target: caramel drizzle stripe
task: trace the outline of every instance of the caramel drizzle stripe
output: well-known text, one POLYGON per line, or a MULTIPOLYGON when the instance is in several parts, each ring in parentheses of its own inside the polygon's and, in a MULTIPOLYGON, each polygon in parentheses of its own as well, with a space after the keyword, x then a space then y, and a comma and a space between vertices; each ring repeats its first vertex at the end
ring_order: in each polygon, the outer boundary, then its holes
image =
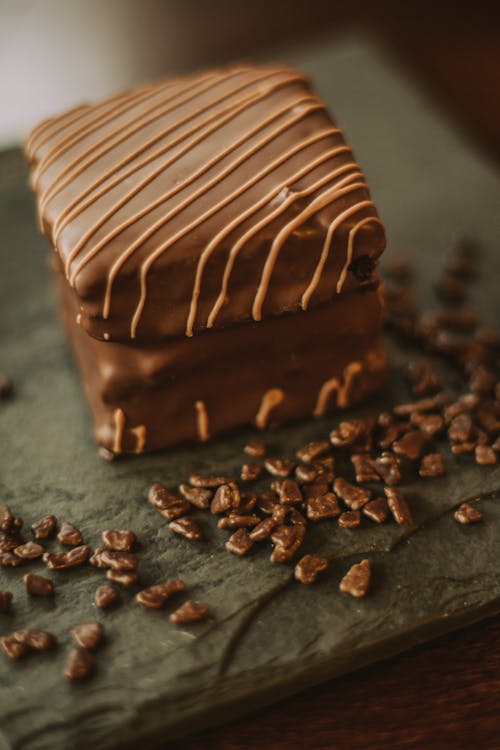
POLYGON ((139 454, 143 452, 145 445, 147 434, 147 429, 145 425, 142 424, 137 426, 130 429, 130 433, 134 436, 135 440, 135 445, 133 451, 134 453, 139 454))
MULTIPOLYGON (((315 97, 307 95, 283 107, 253 128, 232 144, 214 157, 191 175, 158 198, 145 206, 139 211, 110 232, 94 246, 80 262, 69 276, 69 263, 74 259, 74 250, 68 259, 67 273, 71 285, 74 285, 77 275, 88 262, 112 239, 138 220, 193 182, 215 164, 224 158, 258 132, 301 102, 306 101, 318 101, 315 97)), ((137 248, 142 244, 169 220, 213 186, 217 184, 225 175, 229 173, 248 156, 244 154, 220 173, 165 215, 160 218, 141 235, 131 246, 127 248, 115 262, 110 270, 104 304, 104 318, 108 316, 109 312, 111 288, 115 277, 121 267, 137 248)), ((278 85, 286 85, 286 81, 278 85)))
MULTIPOLYGON (((188 130, 130 167, 83 202, 81 201, 101 184, 129 162, 134 160, 144 148, 143 146, 115 165, 74 199, 61 213, 54 224, 53 231, 55 244, 63 228, 90 205, 134 173, 168 151, 194 133, 198 133, 197 137, 191 141, 179 152, 162 163, 120 199, 82 236, 70 255, 66 264, 66 271, 76 255, 93 234, 126 203, 166 169, 196 145, 236 116, 251 104, 260 100, 281 86, 281 84, 259 94, 250 94, 222 108, 188 130), (200 133, 200 129, 214 121, 218 121, 214 126, 200 133)), ((276 73, 266 73, 225 94, 186 118, 186 122, 262 80, 276 75, 276 73)), ((179 121, 174 126, 163 132, 162 137, 175 128, 179 127, 179 121)), ((202 171, 206 171, 210 168, 204 163, 202 171)), ((293 76, 293 83, 301 78, 293 76)), ((207 163, 212 164, 214 159, 207 163)))
MULTIPOLYGON (((285 188, 321 164, 343 152, 351 151, 348 146, 342 146, 335 149, 329 150, 282 182, 250 207, 241 213, 222 230, 212 238, 201 254, 198 262, 187 324, 186 335, 190 338, 193 334, 193 330, 201 288, 202 275, 207 262, 222 240, 242 223, 266 205, 285 188)), ((227 289, 227 281, 229 274, 225 272, 228 268, 230 273, 237 253, 249 237, 253 236, 261 227, 269 223, 277 216, 284 212, 286 208, 300 198, 313 192, 332 180, 340 173, 354 169, 358 170, 355 177, 363 177, 356 163, 351 162, 325 176, 310 186, 301 191, 298 191, 288 198, 268 216, 253 227, 236 243, 237 251, 230 250, 223 277, 224 296, 227 289)), ((338 129, 329 129, 317 135, 321 139, 338 132, 338 129)), ((302 143, 303 148, 310 144, 310 140, 302 143)))
POLYGON ((323 416, 326 411, 330 397, 333 392, 337 392, 337 406, 343 408, 348 405, 348 399, 353 381, 356 375, 362 371, 362 364, 358 361, 353 361, 344 368, 343 375, 343 383, 340 382, 338 378, 334 377, 326 381, 321 388, 318 396, 316 405, 312 416, 319 417, 323 416))
MULTIPOLYGON (((354 174, 336 183, 337 188, 349 181, 363 176, 356 162, 348 162, 301 191, 295 192, 290 196, 277 208, 258 222, 237 240, 231 249, 226 264, 219 294, 207 320, 207 328, 212 328, 216 318, 226 299, 228 285, 231 272, 237 257, 241 249, 254 235, 271 222, 297 200, 312 193, 345 172, 356 170, 354 174)), ((297 172, 278 188, 277 193, 317 167, 322 163, 333 158, 343 152, 352 152, 348 146, 343 146, 328 151, 297 172)), ((269 194, 265 197, 269 199, 269 194)))
POLYGON ((122 449, 123 438, 125 425, 125 414, 121 408, 118 408, 114 411, 113 416, 115 428, 115 433, 113 445, 113 452, 117 454, 121 453, 122 449))
POLYGON ((48 118, 42 122, 34 129, 31 132, 25 143, 24 149, 28 158, 32 159, 36 150, 40 148, 46 142, 72 124, 82 116, 82 111, 88 109, 88 105, 81 105, 72 108, 62 115, 58 117, 52 117, 48 118))
MULTIPOLYGON (((146 279, 148 271, 157 259, 173 244, 220 210, 259 181, 265 176, 304 147, 305 142, 298 144, 275 160, 266 167, 258 172, 249 180, 242 184, 239 188, 228 195, 161 244, 146 260, 141 266, 140 279, 140 299, 131 322, 131 339, 135 338, 136 331, 144 306, 147 292, 146 279)), ((218 182, 236 167, 251 156, 255 155, 260 149, 313 111, 323 109, 325 105, 321 102, 304 107, 301 112, 260 140, 251 148, 237 159, 222 172, 215 181, 218 182)), ((189 204, 197 197, 196 193, 188 200, 189 204)), ((200 192, 205 193, 208 189, 209 183, 200 192)), ((174 211, 177 212, 183 207, 181 203, 174 211)), ((296 104, 293 109, 297 108, 296 104)))
POLYGON ((274 408, 284 401, 284 391, 279 388, 272 388, 265 392, 255 418, 255 423, 260 429, 264 429, 268 423, 269 417, 274 408))
MULTIPOLYGON (((106 101, 95 109, 93 108, 81 118, 76 129, 72 129, 65 137, 57 141, 47 152, 38 163, 32 178, 33 185, 37 188, 42 173, 68 150, 100 128, 145 101, 162 93, 163 89, 151 91, 149 89, 145 91, 141 90, 132 92, 124 99, 106 101)), ((167 89, 170 93, 173 84, 169 84, 167 89)), ((175 91, 175 82, 173 86, 175 91)))
POLYGON ((198 437, 200 441, 207 441, 210 437, 208 424, 208 416, 205 404, 203 401, 195 401, 195 407, 197 414, 197 427, 198 437))
POLYGON ((39 208, 40 214, 44 211, 49 201, 57 195, 80 174, 86 170, 101 157, 143 128, 186 103, 193 100, 202 93, 220 84, 222 79, 218 78, 213 82, 212 75, 206 83, 206 76, 201 80, 183 90, 181 94, 167 95, 120 125, 116 130, 104 135, 97 141, 87 147, 64 167, 41 194, 39 208), (194 94, 192 90, 199 87, 194 94))
POLYGON ((363 226, 368 223, 378 223, 384 230, 384 224, 377 216, 370 216, 361 220, 349 231, 348 240, 346 259, 338 280, 336 288, 337 294, 340 294, 342 290, 352 258, 354 246, 354 240, 357 233, 361 228, 363 226))
MULTIPOLYGON (((283 244, 291 233, 305 222, 310 216, 347 194, 360 189, 367 189, 366 183, 358 182, 342 189, 336 187, 330 188, 314 199, 309 206, 283 227, 274 239, 263 269, 260 282, 255 297, 252 309, 252 315, 255 321, 261 320, 262 314, 262 308, 276 261, 283 244)), ((302 308, 306 309, 308 301, 318 282, 328 255, 330 242, 334 231, 350 213, 357 211, 362 204, 357 204, 339 215, 331 224, 325 239, 320 259, 312 280, 302 299, 302 308)))

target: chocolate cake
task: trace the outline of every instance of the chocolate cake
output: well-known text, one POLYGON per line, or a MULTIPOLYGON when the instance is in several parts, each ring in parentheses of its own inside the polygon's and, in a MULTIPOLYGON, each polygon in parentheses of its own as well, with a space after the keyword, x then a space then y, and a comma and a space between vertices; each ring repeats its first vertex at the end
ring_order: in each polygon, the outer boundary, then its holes
POLYGON ((55 265, 63 314, 93 414, 97 441, 114 452, 138 453, 212 435, 244 423, 267 426, 353 404, 381 385, 388 367, 380 333, 382 306, 376 263, 385 245, 385 234, 364 177, 341 133, 304 77, 288 67, 242 65, 169 80, 129 91, 93 105, 83 105, 38 125, 25 143, 42 229, 57 253, 55 265))

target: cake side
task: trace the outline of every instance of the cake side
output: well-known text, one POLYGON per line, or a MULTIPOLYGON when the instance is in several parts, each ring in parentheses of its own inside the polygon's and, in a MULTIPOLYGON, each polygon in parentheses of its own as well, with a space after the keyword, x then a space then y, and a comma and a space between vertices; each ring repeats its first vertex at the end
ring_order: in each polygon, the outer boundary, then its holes
POLYGON ((39 125, 27 141, 26 152, 33 166, 32 183, 37 193, 41 224, 63 262, 66 277, 78 296, 78 322, 90 335, 110 341, 153 341, 309 309, 335 299, 341 293, 373 283, 376 261, 385 246, 385 235, 363 175, 341 133, 301 75, 283 66, 239 66, 146 86, 91 106, 83 106, 39 125))

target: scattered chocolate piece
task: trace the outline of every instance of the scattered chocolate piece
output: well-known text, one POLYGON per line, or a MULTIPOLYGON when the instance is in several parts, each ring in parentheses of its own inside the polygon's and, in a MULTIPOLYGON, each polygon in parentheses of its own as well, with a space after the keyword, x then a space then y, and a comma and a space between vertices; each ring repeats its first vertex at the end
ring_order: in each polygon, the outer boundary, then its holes
POLYGON ((124 586, 127 587, 137 582, 138 578, 138 573, 135 571, 128 571, 120 570, 109 568, 106 572, 106 578, 109 580, 124 586))
POLYGON ((414 412, 410 417, 411 423, 417 427, 426 437, 430 439, 439 434, 444 428, 444 420, 442 416, 437 414, 423 414, 419 412, 414 412))
POLYGON ((211 490, 203 488, 193 487, 183 483, 179 487, 179 491, 183 498, 196 507, 200 509, 205 509, 209 507, 210 500, 212 499, 213 493, 211 490))
POLYGON ((54 592, 54 585, 52 580, 40 575, 29 574, 24 575, 23 580, 24 586, 27 593, 34 596, 51 596, 54 592))
POLYGON ((479 365, 471 373, 469 384, 470 392, 483 396, 492 394, 496 385, 496 378, 494 373, 485 368, 483 365, 479 365))
POLYGON ((494 451, 499 452, 500 452, 500 437, 498 437, 491 446, 494 451))
POLYGON ((351 510, 357 510, 363 507, 371 498, 371 491, 365 488, 354 486, 346 480, 340 477, 334 480, 333 488, 335 492, 351 510))
POLYGON ((23 563, 23 559, 10 552, 5 552, 0 554, 0 566, 5 567, 17 567, 23 563))
POLYGON ((355 448, 359 451, 363 451, 370 450, 371 446, 373 429, 376 421, 372 418, 363 419, 343 420, 339 424, 335 429, 330 432, 330 441, 333 446, 339 448, 355 448))
POLYGON ((179 624, 187 624, 199 621, 206 618, 208 614, 208 608, 206 605, 190 600, 188 600, 169 616, 172 623, 179 624))
POLYGON ((117 531, 109 529, 102 532, 102 541, 105 547, 112 550, 129 552, 136 542, 137 538, 133 531, 129 530, 121 530, 117 531))
POLYGON ((371 568, 370 561, 366 559, 352 566, 344 576, 341 581, 339 587, 340 591, 356 598, 360 598, 366 595, 370 584, 371 574, 371 568))
POLYGON ((376 470, 379 475, 387 485, 392 486, 400 484, 402 480, 401 465, 400 459, 392 453, 384 451, 373 462, 376 470))
POLYGON ((22 541, 20 535, 15 532, 6 532, 0 531, 0 553, 8 552, 12 552, 16 547, 20 546, 22 541))
POLYGON ((339 516, 341 511, 336 495, 332 492, 328 492, 319 496, 309 498, 306 502, 306 506, 307 518, 312 521, 316 522, 339 516))
POLYGON ((411 460, 418 460, 421 456, 428 442, 427 436, 419 430, 415 429, 411 429, 392 444, 392 448, 395 453, 403 456, 411 460))
POLYGON ((42 559, 49 569, 59 570, 73 568, 85 564, 89 558, 90 548, 88 545, 81 545, 68 551, 56 552, 45 552, 42 559))
POLYGON ((468 502, 463 502, 455 512, 454 517, 455 521, 461 524, 466 525, 473 523, 481 522, 483 519, 483 514, 478 509, 468 502))
POLYGON ((120 551, 106 548, 96 548, 90 562, 96 567, 103 568, 108 568, 121 571, 129 571, 136 570, 138 565, 138 559, 136 554, 129 552, 120 551))
POLYGON ((22 526, 22 521, 20 518, 14 517, 9 506, 7 505, 0 505, 0 531, 10 533, 20 529, 22 526))
POLYGON ((243 450, 246 454, 255 457, 263 457, 266 452, 266 447, 263 441, 251 441, 246 444, 243 450))
POLYGON ((80 531, 72 524, 64 521, 61 525, 60 530, 57 536, 59 543, 66 546, 77 546, 82 545, 83 541, 83 537, 80 531))
POLYGON ((94 650, 101 644, 104 633, 103 625, 97 621, 90 621, 79 624, 71 629, 71 634, 76 645, 84 649, 94 650))
POLYGON ((471 437, 473 430, 473 424, 471 416, 466 413, 462 413, 452 418, 448 428, 448 436, 451 441, 461 443, 467 442, 471 437))
POLYGON ((238 506, 237 511, 240 515, 247 515, 251 514, 254 509, 257 502, 257 495, 250 493, 243 493, 240 497, 240 501, 238 506))
POLYGON ((115 460, 116 456, 116 454, 111 450, 103 446, 100 446, 98 450, 98 454, 100 458, 106 461, 110 462, 115 460))
POLYGON ((374 467, 373 460, 366 454, 360 453, 358 454, 352 454, 350 458, 354 468, 356 481, 361 483, 372 482, 377 482, 381 480, 378 473, 374 467))
POLYGON ((302 492, 305 500, 307 500, 315 497, 319 497, 329 492, 329 484, 326 482, 320 481, 322 482, 314 482, 311 484, 304 485, 302 488, 302 492))
POLYGON ((13 637, 19 642, 34 650, 43 651, 53 649, 57 644, 57 638, 51 633, 37 629, 33 629, 29 628, 20 630, 13 633, 13 637))
POLYGON ((421 477, 437 477, 445 475, 445 467, 442 455, 438 453, 423 455, 420 466, 419 473, 421 477))
POLYGON ((353 529, 359 527, 361 520, 361 515, 359 510, 351 511, 342 512, 338 519, 338 523, 342 528, 353 529))
POLYGON ((287 549, 293 545, 296 540, 296 533, 294 527, 281 524, 280 523, 273 531, 271 535, 271 539, 274 544, 284 549, 287 549))
POLYGON ((319 573, 323 572, 328 566, 328 562, 327 558, 309 554, 301 558, 295 567, 294 571, 294 575, 297 580, 304 584, 311 584, 315 582, 319 573))
POLYGON ((278 495, 273 491, 269 492, 265 492, 259 495, 257 499, 257 505, 261 512, 267 515, 272 515, 274 507, 278 500, 278 495))
POLYGON ((192 486, 197 487, 212 489, 216 488, 224 484, 229 484, 233 481, 231 478, 223 476, 216 476, 206 475, 192 474, 189 479, 189 482, 192 486))
POLYGON ((296 454, 296 455, 300 462, 308 463, 321 457, 330 452, 330 443, 326 440, 322 441, 315 441, 308 443, 299 449, 296 454))
POLYGON ((231 483, 220 485, 216 491, 210 506, 211 513, 216 515, 224 513, 230 510, 235 510, 240 506, 241 496, 238 487, 235 482, 229 482, 231 483))
POLYGON ((11 635, 2 638, 0 642, 6 656, 13 660, 19 659, 26 655, 31 650, 29 646, 23 642, 17 641, 13 635, 11 635))
POLYGON ((225 547, 227 551, 239 556, 242 556, 247 554, 253 546, 254 542, 250 537, 246 528, 240 528, 231 535, 225 544, 225 547))
POLYGON ((276 530, 273 531, 272 538, 276 545, 270 557, 270 562, 281 564, 291 562, 296 552, 302 544, 306 530, 304 526, 298 525, 290 527, 280 527, 291 529, 293 534, 293 540, 289 532, 281 531, 275 534, 276 530), (286 548, 281 542, 287 543, 286 548))
POLYGON ((475 448, 475 460, 478 465, 493 465, 497 463, 497 457, 495 451, 491 446, 483 445, 477 445, 475 448))
POLYGON ((322 473, 321 468, 316 464, 301 464, 296 467, 295 472, 295 477, 298 482, 303 483, 312 483, 319 479, 322 473))
POLYGON ((295 467, 295 463, 289 460, 276 458, 267 458, 264 463, 266 470, 273 476, 284 478, 288 477, 291 474, 295 467))
POLYGON ((249 538, 255 542, 259 542, 265 539, 269 538, 276 524, 273 518, 266 518, 253 528, 249 533, 249 538))
POLYGON ((284 505, 298 505, 302 503, 303 497, 297 482, 291 479, 285 479, 273 487, 278 493, 280 503, 284 505))
POLYGON ((57 520, 55 516, 51 514, 47 514, 34 523, 31 527, 34 537, 39 540, 49 538, 53 536, 57 528, 57 520))
POLYGON ((95 656, 90 652, 84 649, 76 648, 71 651, 67 659, 64 673, 66 678, 71 681, 80 681, 89 677, 95 667, 95 656))
POLYGON ((422 360, 418 361, 412 361, 406 366, 405 375, 415 395, 422 396, 439 391, 442 387, 442 378, 436 371, 431 363, 427 360, 422 360))
POLYGON ((435 285, 437 295, 446 303, 460 303, 464 301, 465 297, 465 288, 463 283, 457 278, 449 274, 444 273, 435 285))
POLYGON ((398 416, 410 416, 416 412, 426 412, 440 410, 448 400, 448 395, 444 393, 439 393, 435 395, 423 398, 417 401, 398 405, 394 407, 393 412, 398 416))
POLYGON ((14 554, 21 558, 26 560, 30 560, 38 558, 42 556, 46 549, 41 545, 31 541, 30 541, 18 546, 14 550, 14 554))
POLYGON ((255 463, 244 463, 241 468, 241 472, 240 476, 242 481, 252 481, 257 479, 260 475, 262 470, 260 465, 255 463))
POLYGON ((286 511, 286 515, 290 524, 295 525, 293 526, 299 525, 305 527, 307 526, 307 521, 300 511, 299 511, 294 507, 287 507, 286 511))
POLYGON ((5 375, 0 373, 0 399, 6 399, 12 396, 13 392, 13 385, 11 380, 5 375))
POLYGON ((446 424, 450 424, 454 418, 462 414, 473 411, 479 404, 479 397, 475 394, 468 393, 461 396, 454 402, 449 404, 443 411, 443 417, 446 424))
POLYGON ((191 541, 199 541, 203 539, 203 534, 199 525, 193 520, 186 517, 182 517, 170 522, 168 526, 170 530, 178 535, 182 536, 191 541))
POLYGON ((120 597, 119 590, 109 584, 105 584, 98 587, 94 595, 94 602, 96 607, 100 609, 106 609, 116 602, 120 597))
POLYGON ((368 502, 362 509, 363 514, 375 523, 383 523, 388 518, 389 512, 388 504, 386 498, 380 497, 368 502))
POLYGON ((186 591, 186 586, 182 580, 171 580, 163 583, 153 585, 137 593, 135 597, 136 602, 144 607, 157 609, 162 607, 168 599, 175 594, 186 591))
POLYGON ((259 516, 253 515, 245 515, 234 513, 232 513, 227 516, 219 519, 217 526, 221 529, 235 529, 247 527, 254 527, 258 525, 261 520, 259 516))
POLYGON ((0 614, 5 614, 9 612, 11 608, 13 597, 12 593, 9 591, 0 591, 0 614))
POLYGON ((274 505, 272 515, 272 519, 275 523, 275 525, 283 524, 286 517, 287 511, 286 507, 278 503, 274 505))
POLYGON ((191 506, 189 502, 171 492, 165 487, 159 483, 154 483, 150 488, 148 494, 148 502, 156 508, 163 517, 170 521, 184 515, 190 511, 191 506))
POLYGON ((476 446, 476 442, 467 442, 465 443, 455 443, 451 446, 451 450, 453 454, 460 455, 473 452, 476 446))
POLYGON ((384 487, 384 491, 387 499, 389 509, 391 512, 395 520, 399 525, 403 525, 409 527, 413 526, 413 520, 407 503, 400 491, 393 487, 384 487))

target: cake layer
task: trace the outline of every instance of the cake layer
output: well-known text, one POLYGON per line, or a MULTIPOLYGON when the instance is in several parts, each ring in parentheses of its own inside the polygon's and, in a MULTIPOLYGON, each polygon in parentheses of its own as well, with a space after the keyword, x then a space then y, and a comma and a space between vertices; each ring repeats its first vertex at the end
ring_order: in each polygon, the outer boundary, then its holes
POLYGON ((102 342, 87 335, 77 323, 78 304, 63 278, 58 274, 62 309, 94 419, 95 435, 98 442, 117 453, 136 453, 163 448, 183 441, 200 440, 240 425, 253 423, 262 428, 352 405, 380 386, 386 374, 387 362, 380 334, 381 300, 378 288, 353 291, 340 295, 332 302, 304 313, 296 313, 203 333, 190 340, 183 336, 168 339, 159 347, 102 342))
POLYGON ((313 308, 334 300, 338 293, 372 283, 375 263, 385 244, 385 235, 361 170, 343 136, 303 76, 283 66, 240 66, 193 75, 137 89, 93 105, 85 105, 39 125, 26 143, 43 229, 60 255, 68 279, 79 297, 80 325, 94 337, 110 340, 149 342, 313 308))

